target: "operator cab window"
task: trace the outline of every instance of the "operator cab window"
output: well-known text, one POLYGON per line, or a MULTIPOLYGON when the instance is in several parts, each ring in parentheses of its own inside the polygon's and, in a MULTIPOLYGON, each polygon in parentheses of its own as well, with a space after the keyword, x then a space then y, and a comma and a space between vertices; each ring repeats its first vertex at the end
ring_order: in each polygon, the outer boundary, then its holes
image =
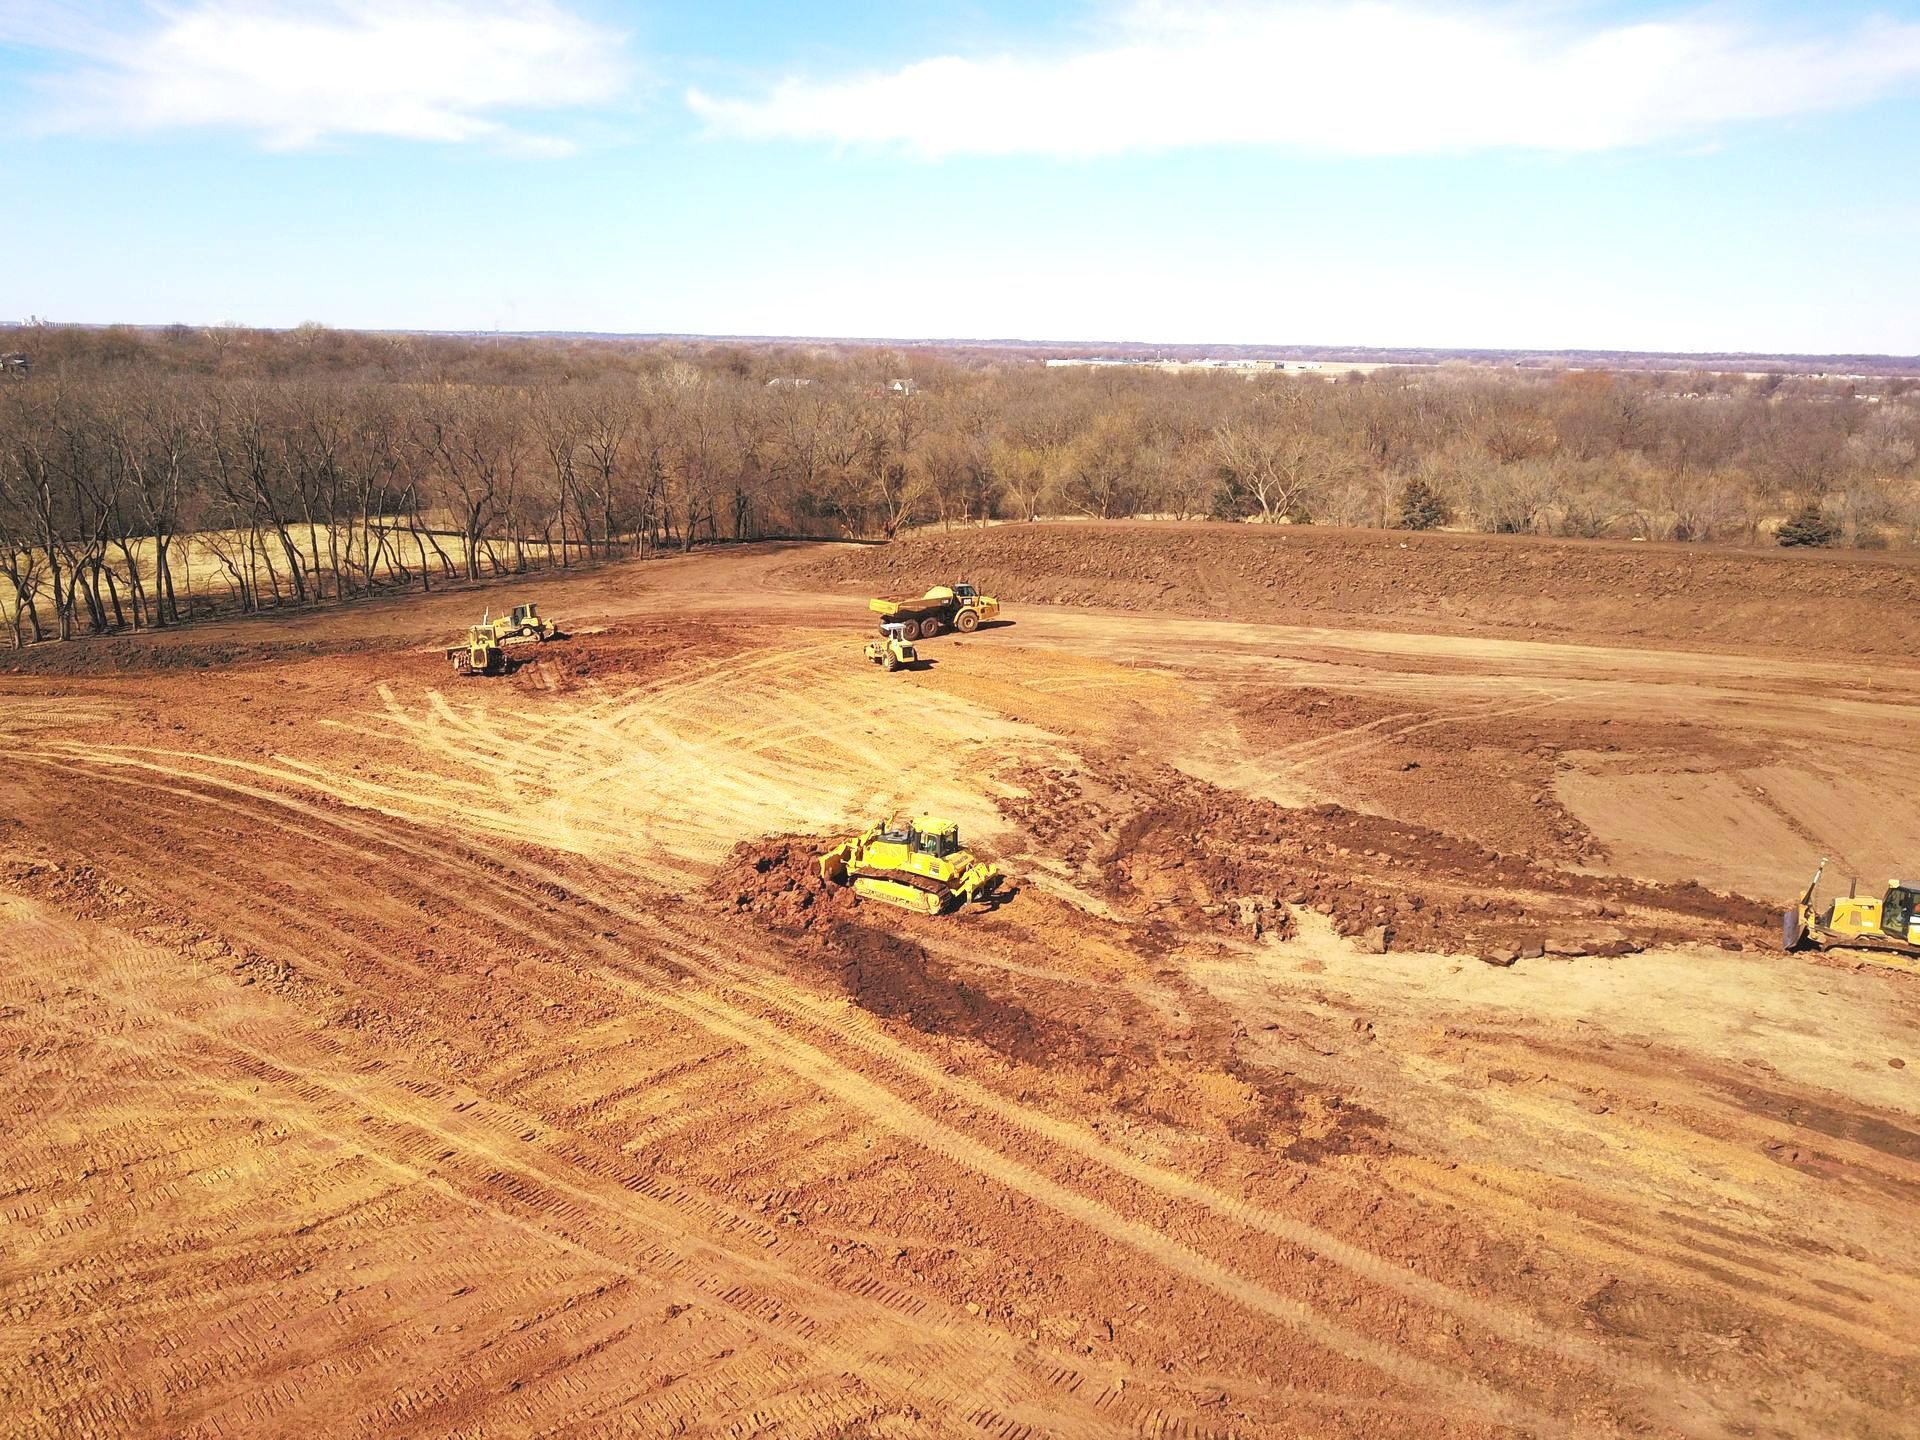
POLYGON ((1892 887, 1887 891, 1883 906, 1881 926, 1883 933, 1904 938, 1913 916, 1920 893, 1910 887, 1892 887))

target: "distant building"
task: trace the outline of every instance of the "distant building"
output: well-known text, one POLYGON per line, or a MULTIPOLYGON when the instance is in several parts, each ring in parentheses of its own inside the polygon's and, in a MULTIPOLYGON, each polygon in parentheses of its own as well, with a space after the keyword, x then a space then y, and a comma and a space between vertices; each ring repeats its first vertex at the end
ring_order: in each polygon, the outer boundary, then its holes
POLYGON ((888 389, 891 393, 910 396, 916 392, 917 388, 916 382, 910 378, 896 378, 889 382, 888 389))
POLYGON ((0 375, 23 378, 30 374, 32 367, 31 357, 24 353, 13 353, 0 354, 0 375))
POLYGON ((811 378, 801 377, 775 377, 767 381, 767 389, 795 389, 809 387, 814 383, 811 378))

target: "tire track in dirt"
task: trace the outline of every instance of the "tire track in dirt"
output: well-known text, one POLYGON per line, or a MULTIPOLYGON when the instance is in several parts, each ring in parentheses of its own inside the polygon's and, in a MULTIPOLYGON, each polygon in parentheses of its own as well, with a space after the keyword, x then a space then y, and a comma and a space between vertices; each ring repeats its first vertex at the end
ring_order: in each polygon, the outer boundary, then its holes
MULTIPOLYGON (((1016 1364, 1056 1372, 1064 1368, 995 1328, 967 1322, 938 1303, 867 1282, 848 1292, 831 1284, 837 1268, 816 1254, 796 1265, 782 1257, 805 1241, 741 1220, 642 1172, 620 1178, 583 1151, 564 1157, 593 1177, 619 1181, 617 1201, 522 1144, 531 1117, 503 1112, 497 1102, 435 1084, 416 1087, 389 1072, 353 1071, 339 1045, 320 1034, 276 1035, 274 1044, 249 1043, 232 1030, 153 1007, 134 985, 82 987, 145 1027, 189 1038, 193 1057, 224 1056, 224 1069, 265 1093, 222 1086, 221 1101, 248 1106, 367 1155, 409 1182, 418 1182, 636 1281, 671 1284, 670 1296, 723 1310, 767 1340, 812 1353, 821 1374, 858 1373, 894 1394, 954 1415, 971 1409, 989 1431, 1026 1408, 1077 1435, 1120 1434, 1123 1416, 1104 1415, 1042 1375, 1008 1386, 1007 1367, 1016 1364), (648 1257, 644 1268, 623 1259, 634 1252, 648 1257), (979 1403, 992 1396, 1008 1415, 979 1403), (596 1244, 595 1215, 608 1235, 596 1244), (703 1239, 717 1215, 721 1232, 703 1239)), ((122 1049, 159 1091, 169 1087, 155 1066, 170 1065, 189 1084, 201 1073, 198 1059, 159 1054, 124 1033, 99 1037, 102 1046, 122 1049)), ((75 983, 70 947, 45 946, 16 980, 75 983)))

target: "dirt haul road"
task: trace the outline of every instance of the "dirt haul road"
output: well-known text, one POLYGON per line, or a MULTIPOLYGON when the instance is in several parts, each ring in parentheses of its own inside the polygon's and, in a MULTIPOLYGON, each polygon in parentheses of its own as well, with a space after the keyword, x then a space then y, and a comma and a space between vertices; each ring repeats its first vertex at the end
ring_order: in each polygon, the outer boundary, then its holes
POLYGON ((923 644, 928 669, 888 677, 863 660, 865 568, 912 559, 772 546, 542 581, 534 598, 575 633, 498 681, 454 680, 438 647, 497 592, 457 594, 98 646, 45 647, 0 685, 0 1054, 14 1110, 0 1174, 0 1410, 6 1435, 1890 1436, 1910 1434, 1920 1390, 1920 1268, 1909 1241, 1920 1181, 1920 976, 1775 952, 1773 905, 1824 852, 1873 881, 1920 854, 1920 814, 1898 797, 1920 738, 1920 670, 1779 652, 1661 650, 1616 634, 1516 640, 1489 611, 1422 635, 1328 614, 1315 628, 1022 603, 1002 626, 923 644), (805 864, 819 843, 897 803, 948 813, 1014 877, 1011 903, 962 918, 911 917, 820 888, 805 864))

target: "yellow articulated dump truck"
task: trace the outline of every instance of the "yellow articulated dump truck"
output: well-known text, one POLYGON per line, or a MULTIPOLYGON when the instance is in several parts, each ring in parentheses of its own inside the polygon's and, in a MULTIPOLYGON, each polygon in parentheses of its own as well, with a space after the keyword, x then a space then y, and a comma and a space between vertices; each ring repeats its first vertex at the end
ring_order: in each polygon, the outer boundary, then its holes
POLYGON ((1835 899, 1823 909, 1817 907, 1816 890, 1827 862, 1824 858, 1797 903, 1783 915, 1783 945, 1789 951, 1808 945, 1823 950, 1839 948, 1867 952, 1861 957, 1902 969, 1920 969, 1920 886, 1891 879, 1881 896, 1858 896, 1856 880, 1846 897, 1835 899))
POLYGON ((820 875, 830 883, 850 884, 860 896, 930 915, 988 897, 1001 878, 998 868, 979 860, 961 845, 957 822, 923 816, 890 818, 831 848, 818 858, 820 875))
POLYGON ((998 616, 1000 607, 996 599, 983 595, 970 583, 958 582, 951 586, 935 586, 918 597, 892 598, 880 597, 870 600, 869 608, 880 617, 883 626, 890 623, 902 625, 905 640, 935 637, 947 629, 970 634, 982 623, 998 616))

